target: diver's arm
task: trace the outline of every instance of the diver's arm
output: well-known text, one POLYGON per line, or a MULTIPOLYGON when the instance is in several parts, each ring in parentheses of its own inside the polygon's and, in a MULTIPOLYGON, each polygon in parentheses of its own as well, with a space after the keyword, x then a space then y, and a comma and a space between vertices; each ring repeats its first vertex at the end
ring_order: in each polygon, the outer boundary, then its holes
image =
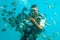
POLYGON ((30 19, 39 29, 43 29, 43 27, 37 23, 37 22, 34 18, 30 17, 30 19))

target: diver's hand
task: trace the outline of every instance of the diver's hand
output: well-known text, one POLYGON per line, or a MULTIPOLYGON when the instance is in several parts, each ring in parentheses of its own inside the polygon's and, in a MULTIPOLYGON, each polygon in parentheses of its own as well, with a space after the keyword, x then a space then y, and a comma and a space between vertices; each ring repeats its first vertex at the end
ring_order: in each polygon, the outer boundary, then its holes
POLYGON ((32 17, 28 18, 32 21, 34 21, 36 20, 32 17))
POLYGON ((44 26, 39 25, 38 26, 42 31, 43 27, 44 26))

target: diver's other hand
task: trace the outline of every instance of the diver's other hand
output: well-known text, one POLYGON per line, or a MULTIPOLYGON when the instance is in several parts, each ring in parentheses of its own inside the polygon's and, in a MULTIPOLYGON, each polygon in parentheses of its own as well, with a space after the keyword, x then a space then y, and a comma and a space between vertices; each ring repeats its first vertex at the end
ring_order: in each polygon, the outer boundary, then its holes
POLYGON ((42 31, 43 27, 43 26, 39 25, 39 27, 42 31))

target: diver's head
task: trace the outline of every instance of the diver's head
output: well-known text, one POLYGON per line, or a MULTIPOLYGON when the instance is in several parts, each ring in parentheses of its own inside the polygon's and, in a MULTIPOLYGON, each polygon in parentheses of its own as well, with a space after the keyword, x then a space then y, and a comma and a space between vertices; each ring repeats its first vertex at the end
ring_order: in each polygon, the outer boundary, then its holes
POLYGON ((32 5, 31 7, 31 11, 33 15, 37 16, 38 14, 38 9, 37 5, 32 5))

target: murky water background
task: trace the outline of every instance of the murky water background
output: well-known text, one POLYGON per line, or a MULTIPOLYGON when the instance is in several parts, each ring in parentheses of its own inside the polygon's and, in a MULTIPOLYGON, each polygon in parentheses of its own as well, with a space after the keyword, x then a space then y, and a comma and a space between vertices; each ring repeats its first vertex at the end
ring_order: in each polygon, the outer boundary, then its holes
MULTIPOLYGON (((37 4, 39 9, 39 12, 45 14, 48 22, 49 24, 49 25, 45 27, 43 33, 42 31, 41 35, 38 35, 40 36, 36 39, 39 40, 60 40, 60 0, 0 0, 0 40, 20 40, 21 35, 20 32, 16 31, 15 29, 16 29, 15 25, 11 25, 15 27, 11 27, 11 26, 8 20, 11 20, 11 18, 15 18, 21 11, 23 8, 23 7, 27 7, 28 10, 29 10, 31 5, 33 4, 37 4)), ((25 12, 28 13, 29 13, 29 11, 25 12)), ((12 19, 13 21, 14 23, 14 19, 12 19)), ((12 24, 13 24, 13 23, 12 22, 12 24)))

